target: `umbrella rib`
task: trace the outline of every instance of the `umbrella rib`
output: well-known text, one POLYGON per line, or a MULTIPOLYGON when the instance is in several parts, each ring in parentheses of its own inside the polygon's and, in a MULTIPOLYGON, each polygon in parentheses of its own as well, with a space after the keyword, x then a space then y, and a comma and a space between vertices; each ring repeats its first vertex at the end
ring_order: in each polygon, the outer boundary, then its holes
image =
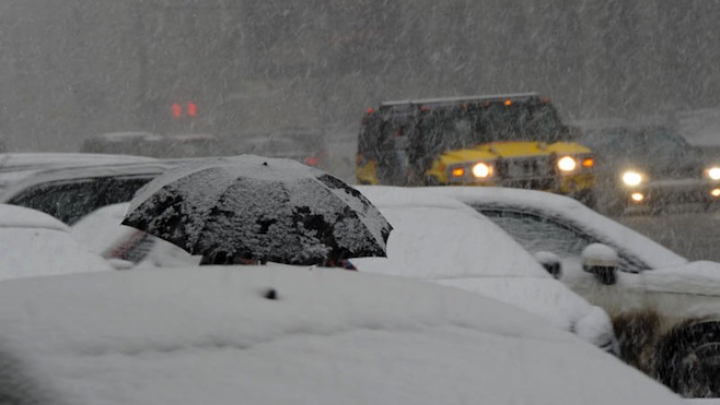
MULTIPOLYGON (((214 204, 210 209, 208 213, 204 217, 202 220, 202 226, 197 234, 197 236, 192 248, 192 252, 197 252, 199 248, 199 244, 202 238, 202 236, 208 229, 208 221, 214 217, 209 216, 218 206, 220 204, 214 204)), ((217 201, 218 203, 223 200, 226 195, 228 191, 235 183, 233 183, 227 187, 223 192, 218 195, 217 201)))

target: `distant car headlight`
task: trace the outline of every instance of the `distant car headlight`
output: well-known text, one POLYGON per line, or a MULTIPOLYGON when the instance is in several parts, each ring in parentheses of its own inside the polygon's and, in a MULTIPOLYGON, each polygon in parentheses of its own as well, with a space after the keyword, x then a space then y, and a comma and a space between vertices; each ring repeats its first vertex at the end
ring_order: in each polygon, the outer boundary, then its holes
POLYGON ((720 167, 716 166, 715 166, 708 169, 707 172, 708 177, 713 180, 720 180, 720 167))
POLYGON ((490 165, 486 163, 476 163, 472 168, 472 172, 474 177, 479 178, 486 178, 492 175, 493 171, 493 167, 490 165))
POLYGON ((624 172, 621 177, 624 184, 628 186, 635 186, 639 185, 643 182, 644 178, 643 174, 636 171, 629 170, 624 172))
POLYGON ((569 156, 566 156, 561 158, 557 161, 557 165, 560 170, 566 172, 574 171, 577 166, 577 162, 574 158, 569 156))

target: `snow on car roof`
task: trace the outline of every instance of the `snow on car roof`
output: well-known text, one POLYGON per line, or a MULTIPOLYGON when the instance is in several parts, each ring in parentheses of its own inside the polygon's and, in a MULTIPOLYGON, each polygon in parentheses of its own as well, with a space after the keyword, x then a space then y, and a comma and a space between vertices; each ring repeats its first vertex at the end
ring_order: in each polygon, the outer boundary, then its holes
POLYGON ((184 163, 183 161, 173 162, 165 162, 156 160, 152 160, 147 163, 113 164, 77 167, 66 167, 47 169, 35 172, 23 177, 10 185, 5 189, 0 196, 0 201, 8 201, 18 194, 36 185, 56 181, 91 178, 96 178, 112 176, 122 176, 145 175, 154 176, 159 174, 171 167, 184 163))
POLYGON ((606 217, 592 210, 574 199, 546 192, 506 188, 482 187, 434 187, 434 191, 457 199, 468 204, 476 203, 488 207, 515 207, 569 220, 595 237, 603 243, 610 244, 617 249, 625 250, 652 267, 661 267, 685 264, 687 260, 645 236, 606 217))
POLYGON ((126 155, 79 153, 7 153, 5 154, 0 154, 0 171, 17 170, 18 168, 39 167, 66 166, 82 166, 102 164, 136 163, 156 161, 156 159, 145 157, 126 155))
POLYGON ((331 269, 268 265, 134 271, 19 280, 0 283, 0 356, 12 372, 0 376, 0 384, 13 388, 19 398, 35 399, 35 403, 112 404, 277 404, 390 404, 487 403, 678 404, 681 400, 664 387, 612 357, 526 313, 490 299, 444 287, 402 279, 331 269))
POLYGON ((114 142, 118 142, 130 140, 136 140, 140 139, 145 140, 161 140, 165 138, 161 135, 155 134, 147 132, 137 131, 133 132, 121 132, 107 133, 101 134, 89 139, 101 139, 107 141, 114 142))

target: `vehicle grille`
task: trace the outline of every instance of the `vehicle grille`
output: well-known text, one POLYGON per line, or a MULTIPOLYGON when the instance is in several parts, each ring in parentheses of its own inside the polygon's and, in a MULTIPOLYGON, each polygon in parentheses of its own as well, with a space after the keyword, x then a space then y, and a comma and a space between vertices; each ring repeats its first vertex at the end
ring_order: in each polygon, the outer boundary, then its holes
POLYGON ((555 177, 552 162, 550 156, 539 156, 529 158, 525 157, 521 158, 510 158, 501 160, 498 164, 498 171, 502 179, 517 180, 546 179, 550 179, 555 177))
POLYGON ((514 188, 526 189, 533 190, 552 190, 557 188, 557 184, 554 178, 538 178, 536 179, 504 179, 499 182, 499 185, 503 187, 514 188))

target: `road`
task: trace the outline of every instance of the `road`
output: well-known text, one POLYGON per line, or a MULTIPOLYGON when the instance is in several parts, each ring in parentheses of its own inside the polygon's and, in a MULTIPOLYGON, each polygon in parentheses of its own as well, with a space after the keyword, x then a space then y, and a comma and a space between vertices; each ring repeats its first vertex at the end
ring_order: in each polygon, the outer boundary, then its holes
POLYGON ((636 230, 667 247, 691 260, 705 260, 720 261, 720 209, 712 212, 694 212, 690 211, 684 212, 678 212, 652 216, 636 215, 629 215, 613 218, 617 221, 636 230))

